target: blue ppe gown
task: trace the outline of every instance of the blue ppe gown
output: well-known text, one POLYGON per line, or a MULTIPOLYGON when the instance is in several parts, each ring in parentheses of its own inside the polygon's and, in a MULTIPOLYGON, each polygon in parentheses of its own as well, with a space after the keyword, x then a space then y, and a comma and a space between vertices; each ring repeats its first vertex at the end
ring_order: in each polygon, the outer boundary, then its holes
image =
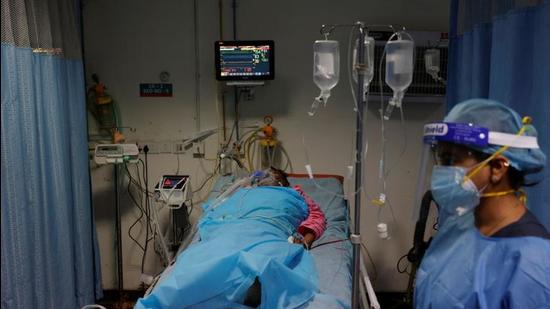
POLYGON ((443 209, 440 213, 440 229, 434 238, 417 272, 414 303, 417 308, 550 308, 550 240, 537 237, 486 237, 475 228, 473 211, 461 216, 451 214, 443 209))

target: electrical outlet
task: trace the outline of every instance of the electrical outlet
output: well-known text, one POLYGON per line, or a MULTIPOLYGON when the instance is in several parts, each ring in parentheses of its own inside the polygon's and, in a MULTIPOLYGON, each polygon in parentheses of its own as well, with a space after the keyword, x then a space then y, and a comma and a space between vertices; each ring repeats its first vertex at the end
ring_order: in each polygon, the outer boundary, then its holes
POLYGON ((193 158, 204 158, 205 156, 205 151, 203 148, 201 152, 201 148, 200 144, 195 144, 196 146, 195 152, 193 154, 193 158))
POLYGON ((198 153, 193 153, 193 158, 203 158, 205 157, 204 153, 202 153, 196 152, 198 153))
MULTIPOLYGON (((143 143, 143 146, 146 145, 148 146, 149 150, 148 154, 159 154, 160 152, 160 145, 157 143, 143 143)), ((140 145, 141 147, 141 144, 140 145)))

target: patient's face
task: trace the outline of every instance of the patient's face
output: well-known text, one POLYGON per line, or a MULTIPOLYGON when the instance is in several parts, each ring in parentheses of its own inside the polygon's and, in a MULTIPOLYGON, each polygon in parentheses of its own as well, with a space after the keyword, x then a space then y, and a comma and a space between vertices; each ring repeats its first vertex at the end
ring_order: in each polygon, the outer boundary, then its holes
MULTIPOLYGON (((273 168, 270 168, 266 175, 261 176, 261 179, 257 179, 255 183, 258 186, 276 186, 289 187, 290 185, 287 178, 286 174, 284 171, 273 168)), ((249 183, 243 186, 250 186, 254 184, 254 180, 253 183, 249 183)))
POLYGON ((277 183, 276 185, 278 186, 289 187, 290 185, 286 176, 284 172, 283 171, 271 168, 271 172, 274 178, 277 183))

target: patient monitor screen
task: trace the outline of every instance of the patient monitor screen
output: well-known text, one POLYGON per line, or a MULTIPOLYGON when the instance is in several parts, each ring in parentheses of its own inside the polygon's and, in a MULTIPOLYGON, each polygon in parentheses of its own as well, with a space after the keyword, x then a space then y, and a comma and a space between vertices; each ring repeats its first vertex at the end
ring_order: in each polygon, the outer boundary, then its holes
POLYGON ((160 183, 160 182, 155 185, 155 190, 158 191, 160 185, 162 189, 171 189, 175 187, 176 185, 175 189, 182 189, 187 181, 188 176, 180 175, 170 175, 166 176, 165 174, 162 179, 162 187, 160 183))
POLYGON ((217 80, 260 80, 273 79, 274 75, 273 55, 274 51, 273 41, 218 41, 216 44, 216 58, 217 80))

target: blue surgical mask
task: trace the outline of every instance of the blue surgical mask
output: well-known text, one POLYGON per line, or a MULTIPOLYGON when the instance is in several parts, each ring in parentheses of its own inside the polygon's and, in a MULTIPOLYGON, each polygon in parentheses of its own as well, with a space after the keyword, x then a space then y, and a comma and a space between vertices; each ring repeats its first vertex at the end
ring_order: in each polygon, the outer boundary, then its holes
POLYGON ((431 189, 433 197, 439 206, 441 210, 445 211, 450 215, 457 215, 461 216, 473 209, 479 204, 481 194, 474 183, 470 179, 465 177, 468 172, 467 168, 452 166, 438 166, 433 167, 431 181, 431 189))

